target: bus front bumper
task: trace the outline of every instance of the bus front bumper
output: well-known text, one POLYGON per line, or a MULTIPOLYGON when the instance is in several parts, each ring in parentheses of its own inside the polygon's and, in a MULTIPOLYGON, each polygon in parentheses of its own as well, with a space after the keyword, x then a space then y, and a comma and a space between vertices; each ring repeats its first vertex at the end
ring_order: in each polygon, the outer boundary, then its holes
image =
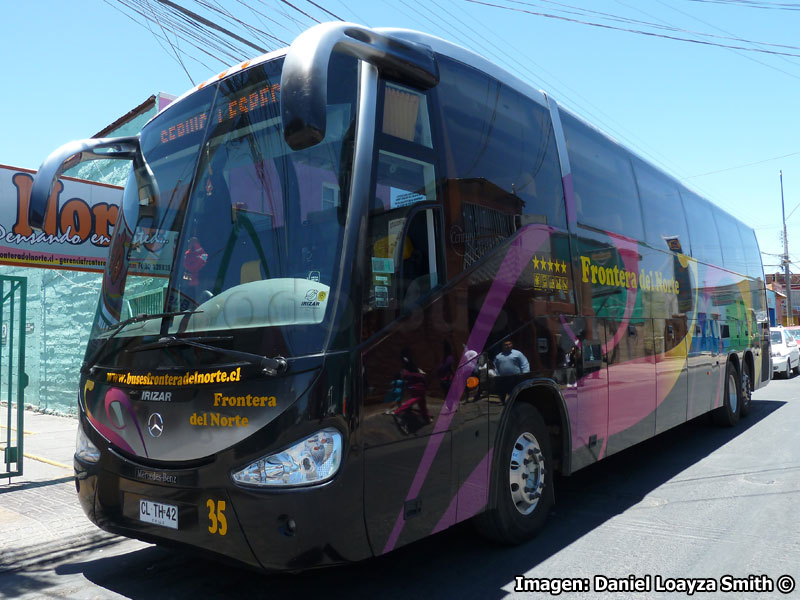
POLYGON ((358 468, 344 469, 337 480, 327 485, 276 492, 241 488, 232 484, 227 473, 220 474, 214 463, 191 470, 175 471, 160 470, 138 465, 120 456, 106 453, 100 464, 85 463, 76 457, 74 463, 76 487, 82 508, 90 520, 106 531, 155 544, 190 549, 217 559, 268 571, 302 570, 360 560, 372 555, 366 536, 360 494, 361 482, 356 480, 358 468))

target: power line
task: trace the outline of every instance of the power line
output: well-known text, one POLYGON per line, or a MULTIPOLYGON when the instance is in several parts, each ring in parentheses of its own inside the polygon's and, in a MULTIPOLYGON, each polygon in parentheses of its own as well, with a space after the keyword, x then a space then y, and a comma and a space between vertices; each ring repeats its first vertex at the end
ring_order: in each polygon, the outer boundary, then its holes
MULTIPOLYGON (((292 33, 288 27, 280 21, 269 16, 255 8, 243 0, 236 0, 237 2, 245 7, 252 12, 265 27, 268 25, 263 21, 265 19, 282 28, 288 33, 292 33)), ((283 45, 288 45, 289 43, 275 36, 272 37, 283 45)))
MULTIPOLYGON (((190 81, 193 87, 195 83, 188 71, 180 56, 180 55, 175 47, 172 43, 163 26, 156 16, 155 11, 153 11, 153 16, 156 22, 164 35, 164 39, 166 39, 173 51, 178 62, 186 74, 190 81)), ((149 0, 148 5, 149 7, 149 0)))
POLYGON ((344 21, 344 19, 329 11, 312 0, 306 0, 306 1, 322 11, 340 21, 344 21))
MULTIPOLYGON (((166 29, 170 30, 175 36, 186 41, 201 52, 225 65, 242 60, 244 52, 219 35, 216 31, 204 28, 195 21, 176 11, 171 12, 169 8, 159 4, 155 5, 161 12, 160 19, 166 29), (222 55, 229 58, 225 60, 222 55)), ((151 16, 146 0, 116 0, 121 4, 135 13, 143 17, 146 21, 155 22, 151 16)))
MULTIPOLYGON (((300 33, 308 27, 308 23, 298 18, 293 14, 285 10, 282 0, 273 0, 275 5, 271 9, 284 17, 295 25, 295 29, 293 33, 296 35, 300 33)), ((258 0, 259 3, 268 6, 265 0, 258 0)))
POLYGON ((714 174, 730 171, 757 165, 793 156, 800 155, 800 151, 791 153, 757 161, 740 165, 734 166, 713 171, 690 176, 682 178, 683 180, 701 177, 714 174))
POLYGON ((356 17, 355 21, 364 25, 370 28, 370 24, 366 21, 368 20, 362 18, 352 7, 345 4, 343 0, 337 0, 338 3, 341 4, 344 9, 347 10, 356 17))
MULTIPOLYGON (((730 35, 734 34, 702 19, 666 3, 662 0, 656 0, 656 2, 669 9, 677 12, 714 29, 730 35)), ((753 62, 755 62, 773 70, 783 73, 795 79, 800 79, 800 76, 788 72, 775 66, 757 59, 755 57, 741 53, 735 50, 730 51, 753 62)), ((781 60, 796 67, 800 65, 796 62, 787 57, 777 57, 781 60)))
MULTIPOLYGON (((145 23, 140 22, 120 8, 112 4, 111 0, 104 0, 104 2, 116 10, 135 23, 149 30, 152 35, 158 40, 163 39, 146 24, 148 21, 152 22, 152 19, 145 14, 133 7, 126 4, 124 0, 117 0, 117 2, 128 8, 145 19, 145 23)), ((173 29, 173 34, 188 42, 191 45, 210 57, 223 62, 217 57, 183 37, 179 35, 173 29)), ((195 56, 190 55, 181 49, 181 51, 184 55, 211 71, 211 67, 195 56)))
POLYGON ((289 6, 298 12, 317 23, 320 23, 320 21, 314 17, 304 11, 287 0, 280 0, 280 1, 289 6))
POLYGON ((235 33, 228 30, 196 13, 185 8, 170 0, 154 0, 184 14, 196 21, 206 26, 216 30, 258 51, 263 54, 269 50, 249 41, 235 33))
MULTIPOLYGON (((628 23, 636 25, 644 25, 658 29, 682 33, 717 39, 722 39, 766 46, 791 49, 800 50, 800 47, 747 40, 723 30, 716 28, 719 31, 729 34, 725 36, 691 30, 675 26, 657 18, 662 24, 655 23, 604 12, 586 9, 561 3, 554 0, 540 0, 541 2, 570 8, 575 10, 569 11, 559 11, 579 15, 594 14, 611 21, 623 23, 628 23)), ((534 4, 521 0, 507 0, 508 2, 530 6, 537 6, 534 4)), ((618 3, 631 8, 618 0, 618 3)), ((643 11, 636 9, 644 14, 648 14, 643 11)))
MULTIPOLYGON (((627 28, 566 17, 558 15, 496 4, 479 0, 464 0, 470 3, 495 8, 538 16, 595 27, 672 40, 724 48, 728 48, 752 52, 758 52, 772 55, 796 57, 800 58, 800 54, 750 47, 738 46, 688 38, 641 30, 627 28)), ((782 47, 800 50, 800 47, 788 46, 779 46, 782 47)))
POLYGON ((230 23, 235 26, 239 26, 257 36, 264 36, 272 42, 277 41, 286 44, 284 42, 269 32, 261 30, 251 25, 247 22, 235 16, 227 9, 222 6, 218 0, 212 0, 216 6, 211 5, 207 0, 196 0, 194 1, 211 11, 219 14, 230 23))
POLYGON ((722 4, 732 6, 762 9, 773 10, 800 11, 800 7, 795 3, 790 3, 744 0, 687 0, 693 2, 722 4))

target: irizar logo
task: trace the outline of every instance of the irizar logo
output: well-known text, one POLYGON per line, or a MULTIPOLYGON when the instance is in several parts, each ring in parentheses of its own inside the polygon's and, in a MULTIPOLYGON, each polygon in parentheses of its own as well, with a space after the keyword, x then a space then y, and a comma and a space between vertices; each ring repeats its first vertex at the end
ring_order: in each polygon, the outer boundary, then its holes
POLYGON ((319 307, 322 301, 324 301, 327 295, 325 291, 320 291, 316 289, 311 289, 306 292, 304 301, 302 301, 300 305, 303 307, 319 307))
POLYGON ((163 420, 162 416, 158 413, 152 413, 148 420, 148 431, 153 438, 158 438, 163 432, 163 420))
POLYGON ((172 392, 168 391, 143 391, 141 396, 141 400, 145 401, 166 402, 171 402, 172 398, 172 392))

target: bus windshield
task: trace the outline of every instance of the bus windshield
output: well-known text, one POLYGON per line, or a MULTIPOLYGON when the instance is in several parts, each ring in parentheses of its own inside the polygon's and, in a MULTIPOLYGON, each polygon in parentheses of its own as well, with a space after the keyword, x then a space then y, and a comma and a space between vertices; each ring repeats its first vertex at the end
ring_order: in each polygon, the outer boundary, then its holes
POLYGON ((91 339, 109 338, 114 324, 138 315, 189 311, 185 318, 165 320, 144 320, 117 333, 118 338, 161 333, 217 331, 273 327, 300 327, 295 335, 282 333, 288 353, 321 351, 332 287, 339 264, 352 157, 352 138, 355 127, 356 67, 355 60, 338 56, 332 61, 327 113, 328 130, 323 143, 298 152, 292 151, 283 139, 280 111, 280 59, 255 66, 197 91, 149 122, 140 135, 143 160, 135 164, 125 191, 91 339))

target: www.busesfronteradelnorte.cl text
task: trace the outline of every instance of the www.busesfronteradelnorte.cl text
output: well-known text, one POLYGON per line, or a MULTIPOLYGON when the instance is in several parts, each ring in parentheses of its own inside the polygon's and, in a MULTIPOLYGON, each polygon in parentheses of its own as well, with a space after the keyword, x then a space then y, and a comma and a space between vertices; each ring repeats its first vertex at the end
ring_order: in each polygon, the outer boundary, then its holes
POLYGON ((182 375, 154 375, 150 373, 144 374, 122 373, 107 373, 107 383, 140 386, 185 386, 216 383, 237 382, 241 380, 241 366, 234 370, 226 371, 219 370, 206 373, 195 372, 182 375))

